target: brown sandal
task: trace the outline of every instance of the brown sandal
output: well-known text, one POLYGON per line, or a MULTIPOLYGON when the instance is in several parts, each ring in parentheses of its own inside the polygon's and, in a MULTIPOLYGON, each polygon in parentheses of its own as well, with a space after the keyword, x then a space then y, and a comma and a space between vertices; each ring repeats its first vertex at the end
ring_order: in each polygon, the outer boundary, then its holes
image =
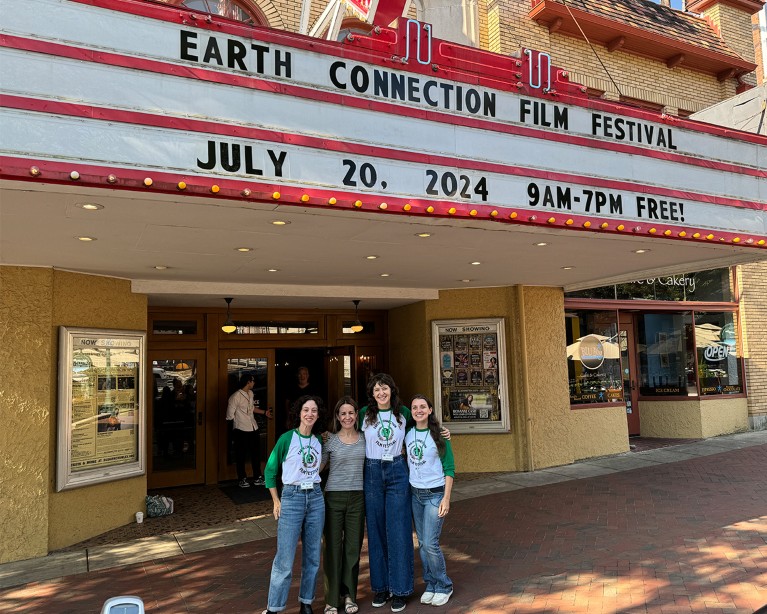
POLYGON ((329 605, 326 605, 324 609, 324 614, 338 614, 338 612, 337 608, 329 605))
POLYGON ((345 603, 344 610, 345 614, 356 614, 359 610, 358 605, 352 600, 350 596, 345 596, 345 603))

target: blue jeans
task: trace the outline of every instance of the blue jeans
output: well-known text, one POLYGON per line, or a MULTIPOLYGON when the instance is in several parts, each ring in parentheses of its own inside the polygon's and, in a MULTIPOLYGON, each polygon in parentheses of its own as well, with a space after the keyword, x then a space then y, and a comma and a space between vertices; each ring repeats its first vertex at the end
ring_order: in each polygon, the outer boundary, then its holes
POLYGON ((411 503, 414 522, 419 544, 419 551, 422 563, 424 580, 427 592, 442 593, 449 593, 453 587, 453 583, 447 575, 445 560, 439 544, 439 540, 444 520, 438 516, 439 506, 445 492, 433 492, 438 489, 420 489, 412 487, 411 503))
POLYGON ((410 498, 409 475, 406 458, 400 454, 391 461, 383 461, 376 459, 366 459, 364 473, 364 489, 371 587, 374 593, 389 592, 394 595, 404 597, 413 593, 414 559, 410 498))
POLYGON ((267 606, 269 610, 277 612, 286 609, 297 545, 300 535, 302 546, 302 558, 299 602, 311 605, 315 594, 317 576, 320 564, 321 544, 325 512, 324 498, 319 484, 315 484, 311 490, 302 491, 299 485, 284 485, 281 497, 281 513, 278 521, 277 542, 277 550, 272 566, 267 606))

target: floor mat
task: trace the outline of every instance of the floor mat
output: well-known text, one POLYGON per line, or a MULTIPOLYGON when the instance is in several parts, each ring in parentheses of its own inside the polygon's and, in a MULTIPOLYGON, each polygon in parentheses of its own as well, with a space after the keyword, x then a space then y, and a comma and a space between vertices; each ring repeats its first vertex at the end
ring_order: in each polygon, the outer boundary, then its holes
POLYGON ((220 490, 233 502, 238 505, 252 503, 261 501, 270 500, 271 496, 269 490, 263 486, 252 486, 249 488, 240 488, 236 483, 220 486, 220 490))
POLYGON ((641 452, 656 449, 681 445, 701 441, 700 439, 681 439, 659 438, 635 437, 630 437, 629 441, 631 452, 641 452))

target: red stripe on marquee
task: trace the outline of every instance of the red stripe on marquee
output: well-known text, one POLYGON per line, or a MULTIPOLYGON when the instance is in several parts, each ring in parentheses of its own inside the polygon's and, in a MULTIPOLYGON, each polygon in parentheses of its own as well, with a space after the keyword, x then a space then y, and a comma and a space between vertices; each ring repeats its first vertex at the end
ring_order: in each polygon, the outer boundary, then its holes
MULTIPOLYGON (((383 113, 403 116, 446 124, 570 144, 584 147, 637 155, 734 173, 767 178, 767 171, 726 162, 700 159, 691 155, 647 149, 622 143, 602 141, 584 136, 549 132, 538 129, 433 111, 419 107, 408 107, 295 85, 273 82, 258 78, 221 72, 203 68, 196 68, 159 61, 8 35, 0 35, 0 47, 4 47, 107 65, 239 87, 383 113)), ((658 123, 657 118, 651 118, 654 123, 658 123)))
POLYGON ((131 111, 0 94, 0 107, 105 121, 224 136, 239 139, 252 139, 316 149, 429 165, 435 165, 561 182, 642 193, 748 209, 767 210, 767 204, 750 201, 653 186, 639 185, 631 182, 588 177, 510 165, 413 152, 282 132, 186 118, 171 117, 131 111))
MULTIPOLYGON (((213 34, 223 33, 244 38, 257 40, 336 57, 350 59, 391 69, 435 77, 432 67, 416 64, 393 64, 390 54, 380 54, 348 45, 266 27, 245 25, 234 21, 182 7, 134 0, 68 0, 76 3, 147 18, 202 30, 209 30, 213 34), (184 22, 192 15, 199 17, 191 23, 184 22)), ((476 62, 477 72, 470 72, 445 66, 439 66, 440 78, 519 94, 514 84, 494 78, 491 67, 476 62)), ((608 101, 584 98, 557 93, 556 100, 564 103, 662 124, 656 113, 608 101)), ((767 137, 756 134, 683 118, 670 117, 674 125, 699 132, 767 145, 767 137)), ((554 102, 554 95, 544 95, 534 88, 525 92, 526 96, 554 102)), ((443 41, 435 39, 435 45, 443 41)), ((466 46, 455 45, 461 49, 466 46)), ((491 52, 480 50, 483 54, 491 52)))
POLYGON ((357 209, 369 213, 405 215, 414 219, 423 214, 429 217, 471 219, 584 232, 699 242, 734 247, 767 248, 756 243, 764 237, 750 233, 736 233, 676 225, 646 223, 637 221, 577 214, 570 215, 488 204, 483 205, 424 199, 386 198, 386 209, 380 209, 379 197, 375 202, 363 202, 372 194, 313 188, 309 191, 298 186, 258 182, 229 178, 170 173, 159 171, 72 163, 47 160, 0 156, 0 178, 51 184, 83 185, 93 187, 211 198, 223 198, 248 202, 277 202, 281 205, 331 209, 357 209), (30 165, 37 166, 43 173, 36 177, 30 176, 30 165), (687 233, 685 237, 663 235, 666 230, 687 233), (183 180, 189 185, 182 193, 177 187, 178 182, 183 180), (117 181, 111 184, 106 181, 108 174, 117 174, 117 181), (426 212, 427 206, 440 207, 444 211, 426 212), (147 188, 143 182, 150 175, 152 179, 152 186, 147 188), (327 200, 332 197, 339 199, 337 205, 330 205, 327 200), (75 169, 79 174, 78 180, 72 180, 70 174, 75 169), (241 194, 244 187, 253 191, 248 197, 241 194), (282 194, 279 200, 270 197, 276 190, 282 194), (215 194, 210 191, 214 184, 221 190, 215 194), (601 229, 597 226, 602 223, 610 224, 608 229, 601 229), (450 215, 446 210, 453 206, 457 213, 450 215), (311 197, 309 201, 300 200, 305 193, 311 197), (558 221, 554 224, 546 221, 553 216, 558 221), (489 216, 494 209, 500 214, 496 217, 489 216), (354 206, 355 201, 363 201, 362 207, 354 206), (691 236, 696 231, 702 235, 697 239, 691 236), (404 211, 403 206, 410 204, 411 211, 404 211), (471 216, 470 209, 483 215, 471 216), (649 228, 656 228, 657 233, 649 234, 649 228), (630 225, 622 230, 616 229, 620 225, 630 225), (713 240, 704 239, 709 235, 715 235, 713 240), (195 185, 190 183, 193 179, 201 182, 195 185), (512 213, 518 215, 515 219, 509 218, 512 213), (587 228, 582 225, 587 222, 592 226, 587 228), (566 220, 573 220, 571 225, 566 224, 566 220), (741 240, 737 243, 731 243, 736 238, 741 240))

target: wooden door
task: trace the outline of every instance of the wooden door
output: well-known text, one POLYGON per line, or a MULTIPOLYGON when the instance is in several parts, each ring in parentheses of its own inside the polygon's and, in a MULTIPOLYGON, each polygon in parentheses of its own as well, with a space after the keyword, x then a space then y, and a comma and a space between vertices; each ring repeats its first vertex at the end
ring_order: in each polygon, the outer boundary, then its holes
MULTIPOLYGON (((275 355, 273 349, 226 349, 219 352, 219 404, 218 408, 219 422, 222 426, 219 430, 218 462, 218 480, 223 481, 236 479, 236 472, 231 423, 226 421, 226 412, 229 396, 238 390, 240 377, 244 374, 254 375, 255 381, 253 392, 255 405, 262 409, 275 409, 275 355)), ((261 425, 266 427, 259 429, 261 440, 260 450, 262 469, 275 442, 275 427, 274 420, 261 421, 261 425)))
POLYGON ((633 314, 621 312, 619 316, 619 340, 621 356, 621 366, 629 436, 640 435, 640 427, 638 370, 637 355, 635 337, 635 319, 633 314))

